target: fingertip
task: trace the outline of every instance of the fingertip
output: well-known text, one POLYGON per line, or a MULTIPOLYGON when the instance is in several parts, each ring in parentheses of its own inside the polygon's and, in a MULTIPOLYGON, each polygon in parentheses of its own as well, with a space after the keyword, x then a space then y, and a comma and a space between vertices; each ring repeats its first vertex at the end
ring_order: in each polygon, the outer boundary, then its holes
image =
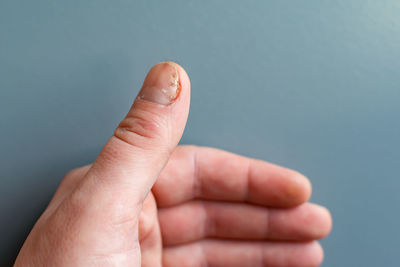
POLYGON ((316 267, 321 265, 323 261, 324 257, 324 252, 322 247, 319 243, 318 241, 310 241, 308 242, 302 243, 298 243, 300 249, 296 250, 296 252, 290 260, 289 264, 285 265, 286 266, 299 266, 316 267))
POLYGON ((311 243, 310 241, 306 254, 309 255, 309 261, 310 261, 308 266, 314 266, 316 267, 321 265, 324 259, 324 251, 321 245, 318 241, 312 241, 311 243))
POLYGON ((305 203, 306 202, 311 198, 312 192, 312 185, 309 179, 305 176, 299 173, 298 174, 297 178, 300 184, 302 184, 303 190, 302 189, 303 194, 301 198, 300 199, 301 203, 305 203))
POLYGON ((296 206, 302 204, 306 202, 310 199, 312 191, 312 187, 311 183, 308 178, 296 171, 290 170, 289 174, 286 177, 288 181, 287 181, 285 193, 286 195, 285 197, 287 201, 287 206, 296 206))
POLYGON ((163 65, 167 68, 172 66, 178 75, 179 93, 174 101, 174 104, 169 107, 171 110, 175 110, 172 113, 171 121, 172 132, 179 132, 179 134, 173 133, 171 135, 181 135, 183 131, 182 125, 186 125, 187 120, 190 106, 190 102, 191 88, 189 76, 183 67, 177 63, 172 61, 164 61, 156 64, 152 67, 154 68, 158 66, 163 65))
POLYGON ((296 218, 296 225, 301 233, 301 238, 298 240, 317 240, 321 239, 325 237, 330 233, 332 226, 332 219, 329 210, 324 207, 317 204, 311 203, 306 203, 299 206, 294 209, 296 218))
POLYGON ((171 61, 164 61, 156 64, 156 65, 163 64, 167 64, 174 67, 178 72, 180 81, 183 91, 189 91, 190 93, 190 79, 186 71, 182 66, 175 62, 171 61))
POLYGON ((319 232, 317 236, 317 239, 321 239, 326 237, 331 232, 333 224, 332 216, 330 212, 327 208, 316 204, 313 204, 319 215, 319 219, 320 223, 319 232))

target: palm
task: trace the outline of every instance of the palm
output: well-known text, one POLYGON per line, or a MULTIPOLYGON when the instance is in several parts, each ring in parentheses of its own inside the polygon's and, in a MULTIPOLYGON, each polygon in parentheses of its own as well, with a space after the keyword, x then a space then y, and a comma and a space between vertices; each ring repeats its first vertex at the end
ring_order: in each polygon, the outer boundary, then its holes
POLYGON ((326 211, 315 205, 307 203, 301 204, 309 198, 310 190, 308 182, 297 173, 268 163, 248 159, 214 149, 191 147, 177 147, 154 187, 144 203, 139 224, 139 233, 142 256, 142 266, 307 266, 314 266, 319 264, 322 259, 322 252, 319 246, 314 240, 324 237, 330 230, 330 217, 326 211))

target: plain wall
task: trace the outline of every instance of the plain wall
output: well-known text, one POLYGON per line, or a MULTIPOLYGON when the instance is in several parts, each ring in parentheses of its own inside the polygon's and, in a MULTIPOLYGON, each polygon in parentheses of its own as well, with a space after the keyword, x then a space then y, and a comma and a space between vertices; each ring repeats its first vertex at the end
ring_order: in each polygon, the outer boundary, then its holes
POLYGON ((325 266, 398 266, 400 213, 399 208, 400 122, 400 2, 396 0, 272 1, 141 1, 116 0, 22 1, 0 0, 0 266, 10 264, 33 224, 43 210, 64 174, 71 169, 91 162, 128 109, 151 65, 163 60, 173 60, 185 67, 191 78, 192 88, 192 104, 188 123, 182 142, 216 147, 281 164, 304 173, 313 183, 313 201, 328 207, 333 215, 334 227, 330 236, 321 242, 325 249, 325 266))

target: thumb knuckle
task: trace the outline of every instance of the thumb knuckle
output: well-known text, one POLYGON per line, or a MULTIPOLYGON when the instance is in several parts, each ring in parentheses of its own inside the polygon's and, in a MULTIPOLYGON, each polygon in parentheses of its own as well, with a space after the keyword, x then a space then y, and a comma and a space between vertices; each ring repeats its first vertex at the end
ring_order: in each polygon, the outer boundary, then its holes
POLYGON ((115 137, 132 146, 145 148, 150 146, 151 147, 158 143, 162 142, 164 138, 165 132, 165 121, 159 116, 154 116, 154 114, 149 114, 137 112, 132 112, 125 117, 118 126, 114 132, 115 137))

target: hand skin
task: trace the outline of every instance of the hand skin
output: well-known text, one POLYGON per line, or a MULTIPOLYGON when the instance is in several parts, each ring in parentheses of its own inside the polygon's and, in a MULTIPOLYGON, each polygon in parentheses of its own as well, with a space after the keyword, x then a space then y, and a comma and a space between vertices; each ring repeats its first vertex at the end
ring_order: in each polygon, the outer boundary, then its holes
POLYGON ((66 175, 48 206, 31 231, 16 260, 15 266, 146 266, 150 267, 253 266, 319 266, 323 258, 323 250, 316 240, 325 237, 331 230, 331 216, 325 208, 307 202, 311 193, 311 183, 302 175, 294 171, 262 161, 248 158, 212 148, 189 146, 176 146, 183 132, 189 108, 190 84, 187 74, 179 64, 164 62, 154 66, 146 77, 143 87, 127 116, 120 124, 93 164, 73 170, 66 175), (165 98, 166 86, 170 91, 165 98))

